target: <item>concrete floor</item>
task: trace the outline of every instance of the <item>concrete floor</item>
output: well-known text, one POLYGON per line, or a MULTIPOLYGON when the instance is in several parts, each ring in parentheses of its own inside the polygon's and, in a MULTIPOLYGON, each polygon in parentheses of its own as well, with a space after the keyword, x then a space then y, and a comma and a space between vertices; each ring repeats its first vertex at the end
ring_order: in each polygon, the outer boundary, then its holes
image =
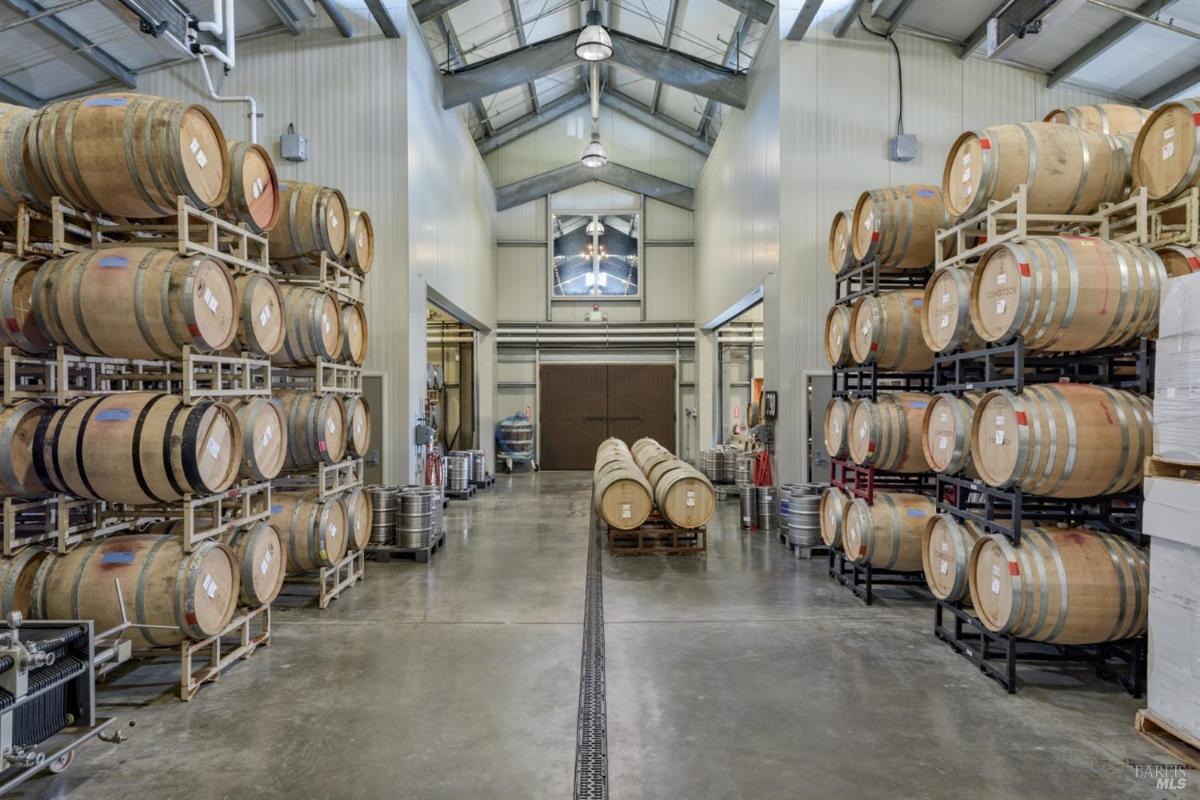
MULTIPOLYGON (((423 800, 566 800, 572 793, 590 478, 581 472, 499 477, 496 487, 448 508, 449 546, 428 567, 407 561, 367 565, 367 579, 322 612, 293 594, 279 603, 272 643, 184 705, 170 695, 178 671, 144 666, 123 675, 101 693, 102 713, 118 716, 130 740, 120 746, 90 743, 66 774, 30 782, 15 797, 258 798, 419 798, 423 800)), ((723 503, 712 526, 707 558, 603 558, 611 797, 616 798, 754 799, 947 798, 1200 798, 1195 786, 1167 793, 1134 776, 1133 764, 1170 763, 1170 758, 1132 732, 1136 702, 1109 683, 1048 672, 1012 698, 931 636, 931 607, 893 593, 869 609, 826 577, 822 563, 796 561, 774 537, 738 531, 735 503, 723 503)))

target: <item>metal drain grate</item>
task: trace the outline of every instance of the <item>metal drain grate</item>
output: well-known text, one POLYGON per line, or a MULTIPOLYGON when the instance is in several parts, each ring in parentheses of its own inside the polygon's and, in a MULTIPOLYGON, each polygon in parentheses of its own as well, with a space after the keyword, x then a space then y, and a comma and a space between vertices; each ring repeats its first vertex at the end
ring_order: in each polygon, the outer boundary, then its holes
POLYGON ((601 554, 597 536, 593 531, 588 555, 577 732, 577 747, 574 792, 574 800, 608 800, 607 724, 606 705, 604 624, 601 561, 601 554))

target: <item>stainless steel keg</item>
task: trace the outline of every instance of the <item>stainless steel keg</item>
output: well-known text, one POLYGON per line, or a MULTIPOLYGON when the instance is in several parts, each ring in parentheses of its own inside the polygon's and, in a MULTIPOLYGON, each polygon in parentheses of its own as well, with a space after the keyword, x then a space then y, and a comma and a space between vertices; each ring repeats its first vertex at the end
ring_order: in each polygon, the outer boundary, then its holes
POLYGON ((436 490, 428 487, 407 488, 400 493, 395 531, 397 545, 402 547, 419 548, 429 546, 434 518, 435 506, 440 507, 436 490))
POLYGON ((370 540, 371 545, 388 545, 393 543, 394 537, 396 502, 400 492, 400 487, 383 485, 373 485, 366 487, 372 511, 372 522, 370 540))
POLYGON ((775 486, 756 486, 752 488, 756 499, 757 517, 757 524, 760 529, 767 530, 775 530, 778 525, 778 494, 775 486))
POLYGON ((447 455, 446 487, 448 492, 464 492, 470 487, 471 461, 469 454, 459 451, 452 451, 447 455))

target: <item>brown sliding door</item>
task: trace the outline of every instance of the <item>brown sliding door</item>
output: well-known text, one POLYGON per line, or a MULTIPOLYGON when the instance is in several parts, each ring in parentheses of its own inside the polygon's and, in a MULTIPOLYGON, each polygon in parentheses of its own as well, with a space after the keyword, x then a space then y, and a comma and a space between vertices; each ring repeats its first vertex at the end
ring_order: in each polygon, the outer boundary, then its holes
POLYGON ((640 437, 651 436, 673 451, 675 447, 675 369, 673 365, 615 364, 561 365, 542 365, 540 373, 541 468, 552 470, 589 470, 593 467, 596 448, 606 437, 615 436, 631 444, 640 437))

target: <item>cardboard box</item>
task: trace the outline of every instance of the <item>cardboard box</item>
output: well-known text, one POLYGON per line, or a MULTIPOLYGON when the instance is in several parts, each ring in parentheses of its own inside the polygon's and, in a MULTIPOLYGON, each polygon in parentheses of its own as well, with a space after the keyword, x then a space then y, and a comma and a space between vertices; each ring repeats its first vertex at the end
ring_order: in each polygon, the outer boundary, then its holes
POLYGON ((1160 313, 1160 328, 1155 357, 1155 394, 1153 409, 1155 435, 1153 453, 1166 459, 1188 462, 1200 462, 1200 273, 1170 279, 1160 313))
POLYGON ((1151 549, 1151 583, 1149 612, 1148 707, 1166 723, 1191 736, 1200 737, 1200 548, 1163 538, 1154 540, 1151 549))
POLYGON ((1143 521, 1143 531, 1156 540, 1160 538, 1166 539, 1200 549, 1200 481, 1159 477, 1147 477, 1144 482, 1145 503, 1143 521))

